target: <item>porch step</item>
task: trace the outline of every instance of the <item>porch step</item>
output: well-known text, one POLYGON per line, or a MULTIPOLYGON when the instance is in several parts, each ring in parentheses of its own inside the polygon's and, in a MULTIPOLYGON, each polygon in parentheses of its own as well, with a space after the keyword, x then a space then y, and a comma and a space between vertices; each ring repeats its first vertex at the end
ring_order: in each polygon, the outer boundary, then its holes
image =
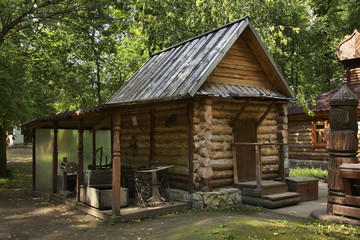
POLYGON ((238 188, 242 189, 242 202, 251 205, 260 206, 271 209, 296 204, 300 201, 299 193, 293 192, 288 192, 288 185, 284 182, 267 180, 261 182, 261 189, 257 188, 256 181, 242 182, 235 184, 238 188))
POLYGON ((257 206, 262 206, 262 207, 271 209, 292 205, 297 204, 300 200, 299 194, 298 193, 288 192, 284 192, 286 193, 276 194, 266 195, 262 197, 260 197, 242 196, 242 202, 246 204, 257 206))
POLYGON ((264 199, 268 199, 272 201, 275 201, 285 199, 294 198, 299 197, 299 193, 293 192, 281 192, 283 193, 279 193, 267 195, 263 195, 262 198, 264 199))
MULTIPOLYGON (((269 180, 263 180, 261 183, 261 185, 263 189, 268 188, 276 187, 281 186, 287 185, 286 184, 285 182, 269 180)), ((257 182, 255 181, 246 181, 248 182, 244 182, 234 183, 234 186, 240 188, 240 189, 247 188, 256 188, 257 186, 257 182)))
POLYGON ((256 188, 256 182, 252 181, 250 182, 246 182, 235 184, 238 188, 242 189, 242 195, 257 197, 261 197, 260 196, 273 194, 286 192, 288 191, 288 187, 286 183, 285 182, 273 181, 262 181, 262 189, 260 189, 256 188))

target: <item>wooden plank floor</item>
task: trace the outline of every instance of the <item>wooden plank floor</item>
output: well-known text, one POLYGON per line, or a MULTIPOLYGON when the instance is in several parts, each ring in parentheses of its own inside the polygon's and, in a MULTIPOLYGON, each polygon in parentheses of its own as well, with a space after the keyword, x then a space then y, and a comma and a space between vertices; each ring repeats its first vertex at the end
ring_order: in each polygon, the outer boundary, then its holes
POLYGON ((35 194, 39 196, 45 197, 72 207, 103 220, 110 222, 117 222, 134 220, 143 218, 147 218, 159 215, 163 215, 168 214, 175 212, 187 210, 191 208, 191 203, 187 202, 173 201, 173 205, 167 202, 155 207, 141 207, 133 205, 128 206, 120 209, 121 216, 112 217, 112 210, 99 210, 81 202, 76 202, 76 198, 66 198, 59 194, 48 193, 44 192, 36 192, 35 194))

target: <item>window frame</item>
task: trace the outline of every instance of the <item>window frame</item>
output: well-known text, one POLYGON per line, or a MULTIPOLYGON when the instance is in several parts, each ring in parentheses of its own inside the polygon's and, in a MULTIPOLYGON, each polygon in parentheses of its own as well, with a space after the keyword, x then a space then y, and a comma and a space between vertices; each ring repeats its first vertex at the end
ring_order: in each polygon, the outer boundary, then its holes
POLYGON ((317 120, 312 122, 312 146, 313 148, 318 147, 326 147, 327 145, 327 133, 328 121, 326 120, 317 120), (324 125, 324 143, 322 142, 318 142, 317 139, 317 132, 319 132, 320 133, 319 138, 320 139, 322 138, 321 131, 317 131, 317 126, 320 125, 324 125))

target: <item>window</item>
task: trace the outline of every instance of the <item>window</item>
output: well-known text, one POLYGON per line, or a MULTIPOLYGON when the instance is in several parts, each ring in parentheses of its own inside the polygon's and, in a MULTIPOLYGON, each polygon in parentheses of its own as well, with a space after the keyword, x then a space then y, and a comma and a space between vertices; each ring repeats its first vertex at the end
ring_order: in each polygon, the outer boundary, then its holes
POLYGON ((312 146, 315 147, 325 147, 327 146, 326 137, 326 133, 328 121, 315 121, 313 122, 312 123, 312 146))

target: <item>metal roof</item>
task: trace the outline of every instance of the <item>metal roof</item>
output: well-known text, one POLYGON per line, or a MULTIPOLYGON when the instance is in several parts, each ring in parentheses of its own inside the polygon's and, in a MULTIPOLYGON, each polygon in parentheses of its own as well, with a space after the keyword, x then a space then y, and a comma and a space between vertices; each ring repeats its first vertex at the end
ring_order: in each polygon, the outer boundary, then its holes
POLYGON ((153 55, 127 82, 119 91, 115 93, 108 103, 140 102, 152 99, 176 99, 186 97, 194 96, 197 91, 228 50, 237 39, 243 31, 249 24, 249 19, 246 17, 216 29, 179 44, 153 55))
POLYGON ((195 95, 202 96, 211 96, 224 98, 245 97, 251 97, 270 98, 286 100, 290 100, 292 99, 282 94, 277 91, 263 88, 255 87, 249 87, 234 85, 218 83, 209 82, 205 82, 198 91, 195 95))

